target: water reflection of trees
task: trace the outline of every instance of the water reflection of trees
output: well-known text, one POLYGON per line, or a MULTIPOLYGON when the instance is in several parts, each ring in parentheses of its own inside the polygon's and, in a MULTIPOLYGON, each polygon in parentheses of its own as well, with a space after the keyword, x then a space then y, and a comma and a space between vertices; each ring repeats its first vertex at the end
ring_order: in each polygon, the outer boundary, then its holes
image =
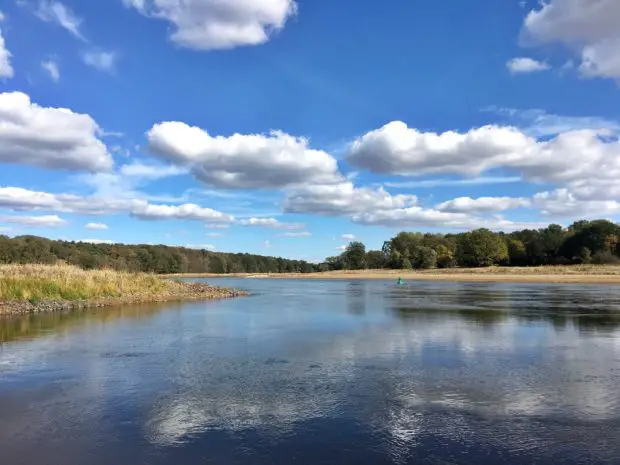
POLYGON ((122 318, 139 319, 151 317, 165 310, 174 309, 172 304, 163 304, 135 306, 115 307, 101 309, 89 309, 77 311, 58 312, 35 314, 13 317, 0 318, 0 344, 25 339, 29 339, 67 332, 71 330, 93 324, 107 324, 122 318))
POLYGON ((449 308, 437 309, 405 307, 394 307, 393 309, 396 313, 398 317, 410 322, 419 321, 428 321, 445 319, 447 317, 457 317, 469 323, 473 323, 484 326, 486 325, 491 326, 506 321, 509 317, 509 313, 494 310, 484 309, 459 309, 449 308))
POLYGON ((350 314, 363 314, 366 312, 367 290, 367 281, 357 280, 359 281, 349 281, 346 288, 347 298, 347 309, 350 314))
POLYGON ((586 286, 576 287, 545 285, 524 285, 460 284, 451 286, 428 286, 410 287, 402 292, 386 293, 386 305, 400 318, 406 320, 453 317, 457 317, 469 323, 491 326, 504 322, 509 318, 526 323, 549 323, 559 330, 572 326, 583 331, 614 331, 620 327, 620 292, 615 288, 586 286))

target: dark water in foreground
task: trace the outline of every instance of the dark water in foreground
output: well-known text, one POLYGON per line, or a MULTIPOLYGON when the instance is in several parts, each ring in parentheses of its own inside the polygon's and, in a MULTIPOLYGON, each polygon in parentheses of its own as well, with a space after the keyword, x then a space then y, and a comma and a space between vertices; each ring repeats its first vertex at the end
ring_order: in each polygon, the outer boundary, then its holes
POLYGON ((0 322, 0 432, 0 465, 25 464, 309 464, 620 464, 620 287, 593 286, 438 283, 335 282, 223 280, 219 283, 253 290, 253 297, 228 301, 114 309, 68 316, 51 315, 0 322))

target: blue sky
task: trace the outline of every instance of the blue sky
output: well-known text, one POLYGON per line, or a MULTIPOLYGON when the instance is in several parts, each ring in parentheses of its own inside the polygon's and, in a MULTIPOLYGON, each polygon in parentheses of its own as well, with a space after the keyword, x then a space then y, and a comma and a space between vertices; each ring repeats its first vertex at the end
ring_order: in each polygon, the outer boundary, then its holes
POLYGON ((599 0, 594 8, 589 0, 512 1, 394 0, 387 1, 263 0, 224 2, 217 0, 127 0, 93 1, 5 0, 0 7, 0 229, 5 235, 34 234, 63 239, 186 245, 318 260, 334 253, 353 236, 374 248, 400 230, 457 231, 478 227, 510 230, 556 222, 566 225, 582 217, 619 219, 619 155, 620 4, 614 0, 599 0))

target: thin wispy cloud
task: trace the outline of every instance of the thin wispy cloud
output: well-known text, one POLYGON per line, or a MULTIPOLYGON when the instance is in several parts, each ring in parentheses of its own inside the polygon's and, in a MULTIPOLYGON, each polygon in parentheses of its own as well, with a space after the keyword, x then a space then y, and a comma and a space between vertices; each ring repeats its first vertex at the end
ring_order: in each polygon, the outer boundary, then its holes
POLYGON ((116 65, 119 57, 117 52, 112 51, 90 50, 82 54, 82 59, 85 64, 94 68, 100 71, 112 74, 116 71, 116 65))
POLYGON ((43 21, 53 23, 65 29, 75 37, 86 42, 86 39, 80 30, 83 20, 72 11, 71 8, 58 1, 41 0, 35 8, 34 12, 37 17, 43 21))
POLYGON ((58 82, 60 78, 60 74, 59 67, 58 63, 54 60, 50 59, 42 62, 41 67, 46 71, 50 78, 54 82, 58 82))
POLYGON ((504 177, 500 177, 484 176, 486 177, 481 177, 461 179, 433 179, 409 181, 389 182, 383 183, 383 186, 395 188, 428 188, 454 186, 494 185, 497 184, 508 184, 521 182, 522 178, 518 176, 504 177))
POLYGON ((567 132, 578 130, 605 130, 614 133, 620 133, 620 122, 609 118, 594 116, 568 116, 552 114, 540 109, 525 109, 507 108, 493 106, 482 109, 482 111, 492 113, 501 117, 505 118, 507 122, 520 128, 524 133, 533 137, 542 137, 553 136, 567 132))

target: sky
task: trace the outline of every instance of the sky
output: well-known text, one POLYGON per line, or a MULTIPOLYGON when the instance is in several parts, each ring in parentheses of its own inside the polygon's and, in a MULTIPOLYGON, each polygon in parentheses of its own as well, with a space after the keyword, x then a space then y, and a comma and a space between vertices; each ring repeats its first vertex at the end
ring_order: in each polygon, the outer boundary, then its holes
POLYGON ((335 254, 354 238, 374 249, 401 230, 455 232, 482 227, 502 231, 569 223, 584 218, 620 218, 620 105, 620 3, 616 0, 477 0, 466 2, 450 0, 235 0, 106 0, 1 0, 0 12, 0 235, 34 234, 54 239, 178 245, 230 252, 246 252, 316 261, 335 254))

